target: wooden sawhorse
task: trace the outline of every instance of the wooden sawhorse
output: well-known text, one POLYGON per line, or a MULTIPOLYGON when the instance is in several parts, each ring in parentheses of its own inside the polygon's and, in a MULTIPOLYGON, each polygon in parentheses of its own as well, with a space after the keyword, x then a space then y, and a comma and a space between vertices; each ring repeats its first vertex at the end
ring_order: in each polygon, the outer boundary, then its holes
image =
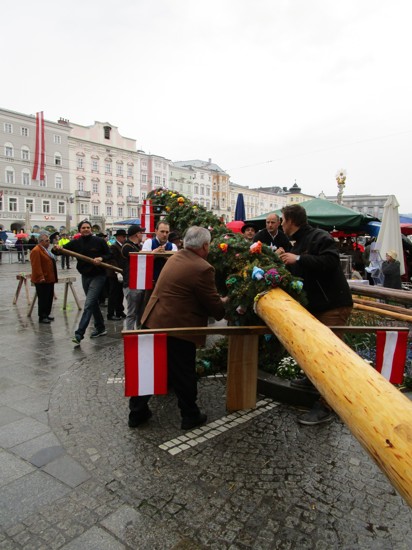
POLYGON ((27 281, 31 279, 31 274, 22 273, 15 276, 18 281, 18 284, 15 295, 13 299, 13 304, 14 306, 17 302, 23 285, 24 284, 26 295, 28 305, 32 304, 31 303, 27 281))
MULTIPOLYGON (((57 284, 64 283, 65 285, 64 291, 63 306, 63 310, 66 310, 67 304, 68 289, 70 288, 78 308, 80 311, 82 308, 75 290, 72 283, 76 281, 76 277, 67 276, 69 277, 62 277, 59 279, 57 284)), ((29 309, 27 316, 30 317, 34 308, 35 303, 37 299, 37 293, 36 291, 34 297, 29 309)))

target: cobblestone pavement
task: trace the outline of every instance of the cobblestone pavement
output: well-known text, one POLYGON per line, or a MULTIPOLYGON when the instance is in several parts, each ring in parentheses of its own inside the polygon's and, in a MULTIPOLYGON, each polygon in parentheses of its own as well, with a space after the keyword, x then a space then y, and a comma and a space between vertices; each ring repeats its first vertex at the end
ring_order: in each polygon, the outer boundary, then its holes
MULTIPOLYGON (((298 409, 260 397, 257 410, 229 415, 225 410, 225 386, 223 378, 202 379, 199 385, 199 401, 209 418, 207 425, 192 432, 182 432, 174 395, 152 398, 153 419, 143 427, 134 430, 127 428, 127 401, 123 396, 121 322, 107 322, 108 336, 94 340, 84 339, 80 350, 74 350, 69 341, 80 315, 70 294, 68 311, 62 311, 63 285, 56 285, 55 320, 51 325, 38 325, 36 311, 29 320, 24 292, 14 307, 12 301, 17 284, 16 273, 30 270, 28 265, 4 264, 0 266, 0 321, 2 349, 0 376, 0 549, 168 549, 191 550, 208 548, 225 549, 411 549, 412 532, 411 511, 339 419, 320 427, 303 427, 297 424, 298 409)), ((78 276, 75 286, 83 302, 78 276)))

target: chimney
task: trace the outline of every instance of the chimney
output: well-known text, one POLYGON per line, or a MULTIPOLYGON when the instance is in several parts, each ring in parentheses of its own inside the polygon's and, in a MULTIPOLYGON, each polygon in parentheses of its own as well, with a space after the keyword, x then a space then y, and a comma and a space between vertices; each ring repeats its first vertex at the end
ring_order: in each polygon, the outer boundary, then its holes
POLYGON ((68 125, 69 123, 69 119, 65 119, 61 117, 60 117, 58 121, 58 124, 64 125, 68 125))

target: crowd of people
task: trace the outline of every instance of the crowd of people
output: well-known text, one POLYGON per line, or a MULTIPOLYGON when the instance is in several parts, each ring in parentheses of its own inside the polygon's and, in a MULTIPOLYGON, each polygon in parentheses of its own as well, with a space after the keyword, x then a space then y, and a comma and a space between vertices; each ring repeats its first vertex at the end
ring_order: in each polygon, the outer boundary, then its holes
MULTIPOLYGON (((58 280, 57 263, 60 256, 61 269, 71 269, 70 261, 75 256, 86 299, 80 320, 72 339, 74 346, 79 348, 91 321, 95 325, 89 337, 97 338, 107 334, 106 324, 101 308, 107 299, 107 321, 123 321, 125 329, 206 326, 209 318, 223 319, 227 298, 219 295, 215 285, 214 269, 207 261, 211 235, 208 229, 195 226, 189 228, 183 238, 162 219, 157 223, 153 237, 144 239, 146 228, 133 224, 126 230, 120 229, 115 232, 111 244, 104 234, 94 235, 89 220, 84 220, 78 224, 77 238, 71 238, 65 233, 49 235, 41 232, 31 251, 32 279, 37 291, 39 323, 48 324, 55 320, 51 314, 55 284, 58 280), (152 252, 155 256, 153 290, 129 289, 131 255, 140 251, 152 252), (174 254, 165 258, 166 251, 174 254)), ((307 309, 321 322, 328 326, 345 326, 353 307, 351 291, 341 265, 340 256, 346 253, 352 255, 353 277, 365 278, 369 249, 367 244, 363 252, 352 240, 335 240, 328 232, 309 226, 305 209, 299 205, 290 205, 282 208, 282 220, 275 212, 267 215, 265 228, 259 231, 253 223, 245 223, 240 232, 251 244, 258 241, 266 245, 281 259, 292 274, 303 280, 308 302, 307 309)), ((195 367, 196 346, 203 343, 203 338, 188 336, 184 338, 168 338, 167 348, 169 381, 175 390, 182 419, 181 428, 188 429, 203 424, 207 417, 197 406, 197 387, 195 367)), ((136 427, 149 420, 152 414, 149 407, 150 396, 130 398, 129 427, 136 427)), ((399 263, 395 250, 388 250, 382 269, 385 277, 384 286, 391 288, 401 288, 399 263)), ((320 397, 312 409, 297 420, 302 424, 315 425, 330 421, 333 416, 330 406, 320 397)), ((309 378, 304 377, 291 382, 292 385, 317 393, 309 378)))

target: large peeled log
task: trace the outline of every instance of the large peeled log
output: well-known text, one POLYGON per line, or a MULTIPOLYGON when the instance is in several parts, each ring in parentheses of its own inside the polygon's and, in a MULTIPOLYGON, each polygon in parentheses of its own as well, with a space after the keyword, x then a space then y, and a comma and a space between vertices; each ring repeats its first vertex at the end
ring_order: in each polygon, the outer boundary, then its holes
POLYGON ((271 329, 302 368, 329 404, 347 425, 353 434, 376 462, 407 502, 412 506, 412 403, 332 332, 329 328, 322 324, 298 303, 281 289, 277 288, 262 296, 256 305, 256 312, 271 329))

